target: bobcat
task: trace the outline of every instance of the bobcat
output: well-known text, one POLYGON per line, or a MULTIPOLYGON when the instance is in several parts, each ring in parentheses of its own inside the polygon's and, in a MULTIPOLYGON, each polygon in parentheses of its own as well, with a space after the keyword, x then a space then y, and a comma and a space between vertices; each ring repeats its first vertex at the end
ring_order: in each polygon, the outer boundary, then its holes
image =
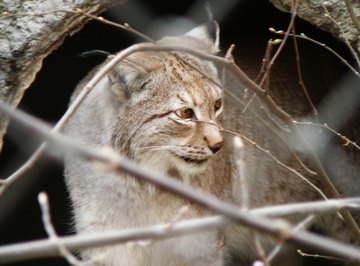
MULTIPOLYGON (((132 54, 120 63, 98 83, 69 122, 65 130, 66 134, 89 144, 99 146, 109 146, 145 167, 173 177, 226 201, 242 204, 242 183, 238 181, 238 154, 233 151, 233 137, 220 131, 221 125, 248 136, 270 151, 282 162, 301 172, 303 167, 294 160, 291 152, 278 136, 289 137, 285 129, 277 135, 271 133, 261 120, 273 122, 277 117, 269 117, 260 101, 254 101, 245 114, 239 115, 243 109, 241 101, 246 102, 246 93, 230 76, 223 85, 235 88, 236 98, 228 97, 218 85, 221 81, 216 67, 213 63, 182 52, 163 52, 140 52, 132 54)), ((76 230, 80 233, 86 233, 130 228, 173 221, 183 206, 189 207, 182 218, 186 219, 210 215, 205 210, 185 200, 141 182, 125 174, 118 176, 100 171, 90 162, 70 155, 66 157, 65 169, 66 181, 73 205, 76 230)), ((87 250, 82 252, 83 258, 92 260, 101 265, 151 266, 249 265, 258 257, 253 244, 253 236, 248 230, 238 226, 231 226, 224 232, 210 232, 155 242, 148 246, 122 245, 87 250)), ((247 208, 319 199, 318 192, 294 174, 278 164, 256 147, 245 143, 243 169, 248 193, 247 208)), ((219 50, 219 29, 214 21, 194 29, 182 36, 162 38, 157 44, 178 44, 215 55, 219 50)), ((292 252, 292 248, 288 246, 273 265, 301 265, 303 259, 292 252)), ((274 242, 265 237, 260 237, 266 253, 274 246, 274 242)), ((92 72, 79 86, 73 97, 77 95, 87 80, 92 77, 92 72)), ((300 218, 293 218, 294 223, 300 218)))
MULTIPOLYGON (((228 172, 229 165, 215 166, 225 141, 218 127, 222 109, 222 90, 210 81, 203 74, 213 78, 218 84, 217 71, 213 64, 183 53, 155 52, 140 52, 131 55, 121 63, 105 78, 93 90, 67 126, 66 133, 85 142, 101 146, 108 145, 141 165, 181 180, 221 198, 226 198, 230 181, 222 172, 228 172), (197 123, 196 119, 212 123, 197 123), (185 62, 190 62, 196 69, 190 66, 185 62)), ((69 157, 66 163, 66 179, 74 207, 76 230, 81 233, 129 228, 167 222, 171 222, 183 206, 190 206, 184 216, 188 218, 205 216, 206 212, 202 209, 170 194, 150 187, 126 175, 117 176, 100 172, 90 163, 74 158, 69 157)), ((217 256, 212 256, 219 248, 218 234, 212 232, 199 235, 188 236, 156 243, 148 247, 138 247, 118 246, 109 248, 89 250, 82 253, 83 257, 101 261, 100 265, 222 265, 220 252, 217 256)), ((218 52, 216 36, 217 27, 215 23, 195 29, 180 37, 167 37, 157 42, 161 44, 179 44, 210 53, 218 52)))

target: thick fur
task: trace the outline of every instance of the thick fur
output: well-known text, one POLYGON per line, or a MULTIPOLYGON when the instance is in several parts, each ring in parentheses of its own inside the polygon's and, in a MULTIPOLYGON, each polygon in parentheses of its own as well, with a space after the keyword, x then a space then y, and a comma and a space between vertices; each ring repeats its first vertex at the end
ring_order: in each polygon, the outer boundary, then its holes
MULTIPOLYGON (((217 125, 222 109, 216 110, 214 103, 222 97, 221 89, 211 82, 204 74, 219 82, 216 69, 210 62, 204 62, 192 56, 178 53, 160 52, 146 52, 133 54, 120 64, 94 88, 66 128, 66 133, 86 143, 100 146, 109 145, 122 154, 148 168, 178 178, 191 185, 221 198, 226 198, 230 181, 220 173, 227 172, 228 164, 223 164, 222 168, 215 167, 214 161, 219 160, 217 151, 223 144, 223 138, 217 125), (181 111, 190 107, 194 113, 194 117, 187 119, 181 118, 181 111), (213 123, 200 123, 192 120, 200 120, 213 123)), ((200 208, 184 200, 140 182, 125 174, 118 176, 100 171, 93 164, 68 155, 65 172, 67 184, 73 202, 76 230, 81 233, 128 228, 170 222, 178 215, 183 206, 188 206, 183 219, 205 216, 206 212, 200 208)), ((164 241, 156 242, 147 247, 121 245, 114 247, 84 251, 82 255, 87 259, 95 260, 101 265, 151 265, 155 266, 180 265, 222 265, 222 257, 218 232, 210 232, 164 241)), ((218 49, 208 32, 208 27, 202 26, 182 37, 165 38, 158 43, 182 43, 196 49, 214 54, 218 49)))
MULTIPOLYGON (((224 109, 215 103, 223 97, 218 72, 213 64, 191 55, 178 52, 140 52, 131 55, 122 62, 97 85, 71 119, 65 131, 70 136, 81 141, 86 145, 109 146, 145 167, 173 177, 222 199, 244 206, 243 184, 245 179, 248 193, 247 208, 320 199, 319 193, 297 175, 275 162, 270 156, 251 144, 244 143, 242 164, 240 171, 238 161, 241 156, 233 150, 233 136, 219 132, 224 109), (190 107, 193 113, 192 117, 184 118, 183 111, 190 107), (244 176, 239 179, 239 172, 244 176)), ((139 181, 125 174, 119 176, 102 171, 93 163, 69 155, 66 159, 65 172, 67 185, 73 205, 76 230, 80 233, 84 233, 131 228, 173 221, 184 205, 189 208, 182 217, 186 219, 210 215, 206 211, 184 200, 139 181)), ((224 232, 211 232, 151 243, 150 245, 121 245, 82 251, 83 258, 94 260, 98 265, 159 266, 241 265, 250 265, 257 257, 252 233, 240 226, 231 226, 224 232), (221 249, 223 234, 226 247, 221 249)), ((268 150, 282 162, 305 175, 303 168, 296 160, 285 142, 291 139, 291 135, 284 125, 256 99, 247 112, 242 113, 244 106, 248 100, 246 92, 237 78, 229 74, 224 85, 234 93, 236 97, 225 95, 224 126, 249 137, 259 145, 268 150)), ((205 26, 200 26, 183 36, 165 38, 157 42, 163 44, 179 44, 211 54, 218 53, 218 30, 215 22, 205 26)), ((294 253, 292 247, 286 247, 273 265, 301 265, 302 259, 294 253)), ((338 226, 342 226, 340 218, 335 217, 330 225, 322 220, 317 223, 323 231, 333 234, 338 226)), ((260 240, 266 251, 270 251, 276 243, 263 235, 260 240)), ((86 82, 86 78, 78 87, 75 97, 86 82)), ((291 217, 290 221, 297 223, 302 217, 291 217)), ((350 235, 343 232, 343 239, 350 241, 350 235)), ((309 178, 315 185, 319 185, 315 178, 309 178)))

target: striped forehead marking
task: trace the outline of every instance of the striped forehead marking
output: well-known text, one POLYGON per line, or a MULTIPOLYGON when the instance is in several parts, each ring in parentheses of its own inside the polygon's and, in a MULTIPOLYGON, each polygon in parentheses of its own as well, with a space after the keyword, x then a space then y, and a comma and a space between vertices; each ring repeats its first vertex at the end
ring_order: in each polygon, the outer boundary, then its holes
POLYGON ((217 100, 221 95, 221 91, 219 87, 215 84, 207 77, 198 70, 193 67, 197 66, 192 66, 187 64, 181 60, 177 58, 173 58, 162 63, 165 65, 165 71, 169 71, 171 78, 176 85, 183 90, 184 90, 188 93, 180 93, 176 96, 180 99, 179 100, 187 104, 191 104, 194 106, 198 106, 202 104, 207 99, 212 99, 217 100))
POLYGON ((177 95, 176 95, 179 100, 185 104, 188 104, 190 99, 187 100, 187 98, 186 100, 184 96, 186 95, 178 93, 177 95))

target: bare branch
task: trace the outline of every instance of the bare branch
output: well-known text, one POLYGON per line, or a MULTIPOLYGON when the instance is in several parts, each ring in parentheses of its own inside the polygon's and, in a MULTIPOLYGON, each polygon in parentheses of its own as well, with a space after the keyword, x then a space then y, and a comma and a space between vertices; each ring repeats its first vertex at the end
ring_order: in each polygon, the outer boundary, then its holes
MULTIPOLYGON (((271 97, 259 86, 253 81, 237 66, 232 62, 225 58, 208 54, 203 52, 179 45, 157 45, 146 43, 133 45, 119 53, 104 66, 89 82, 84 88, 83 93, 88 93, 106 74, 109 71, 117 64, 126 57, 133 53, 143 51, 174 51, 185 52, 197 56, 202 59, 212 61, 226 67, 238 77, 242 84, 255 92, 258 96, 268 107, 276 115, 287 124, 290 130, 294 133, 295 139, 297 139, 308 152, 309 159, 313 165, 313 166, 319 177, 319 180, 322 185, 326 195, 334 198, 339 197, 339 193, 325 171, 320 161, 299 129, 291 116, 279 107, 271 97)), ((360 242, 360 231, 352 216, 348 213, 344 213, 344 218, 347 225, 352 231, 356 237, 359 244, 360 242)))
POLYGON ((354 147, 358 150, 360 151, 360 146, 355 142, 348 138, 348 137, 341 134, 339 132, 332 128, 327 124, 322 124, 316 123, 309 121, 296 121, 297 124, 302 125, 307 125, 311 126, 320 127, 326 129, 332 133, 337 136, 344 141, 344 142, 343 146, 347 146, 351 144, 354 147))
POLYGON ((244 211, 249 209, 249 198, 248 183, 246 175, 245 177, 244 155, 244 151, 243 147, 244 147, 242 140, 240 136, 235 136, 233 140, 234 154, 236 154, 235 163, 237 171, 237 177, 234 183, 234 191, 238 190, 238 188, 241 192, 241 207, 244 211))
MULTIPOLYGON (((263 81, 258 86, 248 78, 235 64, 231 55, 231 48, 228 57, 223 58, 202 53, 189 48, 175 45, 159 46, 152 44, 139 44, 125 50, 112 58, 90 81, 80 95, 52 131, 45 125, 27 115, 12 110, 0 103, 0 108, 31 130, 43 136, 48 142, 41 145, 37 151, 26 164, 6 180, 0 182, 0 194, 14 180, 27 171, 45 150, 47 145, 53 145, 63 152, 67 150, 91 161, 100 162, 104 165, 106 170, 117 173, 125 172, 187 199, 227 218, 219 217, 211 217, 183 222, 179 222, 181 215, 169 224, 116 232, 112 232, 86 236, 58 237, 51 223, 47 200, 45 196, 39 194, 39 201, 41 205, 44 225, 50 239, 41 241, 34 241, 30 243, 13 245, 0 248, 0 263, 42 256, 62 255, 71 263, 75 265, 82 264, 68 251, 123 242, 131 240, 160 239, 217 228, 230 223, 239 223, 257 231, 268 234, 275 238, 282 243, 288 241, 306 245, 330 252, 344 259, 360 262, 360 249, 298 230, 303 224, 298 225, 294 228, 287 224, 276 224, 268 217, 274 217, 278 215, 290 215, 296 213, 313 213, 331 211, 337 211, 344 208, 359 208, 359 198, 346 200, 319 202, 310 206, 305 203, 295 205, 286 205, 275 207, 269 207, 245 212, 239 210, 238 206, 226 203, 216 198, 200 192, 173 179, 153 173, 116 154, 110 149, 98 150, 86 148, 81 144, 57 133, 76 110, 86 96, 103 77, 117 64, 132 53, 143 51, 181 51, 189 53, 222 65, 224 69, 234 72, 239 80, 248 86, 269 108, 273 112, 287 124, 298 140, 307 146, 310 154, 310 158, 325 189, 325 194, 294 169, 281 162, 268 150, 261 147, 245 136, 240 136, 246 141, 255 145, 260 150, 275 160, 274 161, 305 180, 316 189, 324 198, 338 196, 338 192, 328 177, 316 155, 309 146, 306 140, 299 130, 297 122, 276 104, 263 87, 263 81), (17 258, 11 257, 15 252, 17 258), (269 215, 265 217, 260 215, 269 215)), ((292 0, 292 18, 284 39, 269 66, 273 64, 281 50, 288 36, 296 36, 293 25, 299 0, 292 0)), ((59 10, 55 12, 75 12, 114 26, 120 25, 86 13, 79 9, 70 11, 59 10)), ((359 241, 359 230, 349 214, 345 213, 346 223, 354 230, 359 241)), ((347 144, 352 144, 350 140, 330 128, 326 128, 345 140, 347 144)), ((133 30, 129 25, 125 24, 119 26, 129 31, 133 30)), ((266 72, 263 78, 268 81, 270 73, 266 72)), ((305 221, 311 220, 316 216, 312 214, 305 221)), ((275 254, 281 249, 281 245, 271 254, 275 254)), ((239 136, 237 133, 221 129, 224 131, 239 136)), ((295 158, 301 161, 295 154, 295 158)))
POLYGON ((269 264, 265 262, 265 251, 263 246, 260 240, 260 235, 253 231, 251 231, 252 239, 253 243, 257 256, 258 260, 254 262, 254 265, 260 265, 269 266, 269 264))
POLYGON ((354 25, 359 33, 360 35, 360 22, 355 13, 352 5, 350 0, 344 0, 349 14, 352 21, 354 25))
MULTIPOLYGON (((81 235, 59 237, 59 241, 70 251, 78 251, 83 249, 123 243, 130 241, 157 240, 174 237, 186 234, 200 233, 209 230, 213 230, 228 225, 231 221, 221 216, 214 216, 204 218, 173 222, 172 220, 170 223, 138 228, 81 235)), ((360 208, 360 198, 333 200, 317 202, 300 203, 254 209, 249 211, 240 211, 241 213, 254 215, 260 217, 266 216, 277 217, 285 216, 293 214, 309 213, 318 214, 326 212, 333 212, 345 208, 360 208)), ((0 263, 3 263, 41 257, 56 256, 60 256, 58 244, 48 239, 46 240, 40 240, 16 244, 0 247, 0 263)))
MULTIPOLYGON (((328 197, 324 194, 322 190, 320 189, 314 184, 310 181, 304 176, 296 170, 295 169, 290 167, 281 161, 274 155, 272 154, 270 150, 266 149, 265 149, 249 138, 247 136, 243 135, 242 134, 243 139, 247 142, 253 145, 259 150, 266 154, 271 158, 278 164, 280 165, 287 170, 292 173, 299 177, 302 180, 308 184, 308 185, 319 193, 319 195, 325 199, 328 199, 328 197)), ((229 132, 233 134, 237 134, 236 133, 229 131, 225 129, 224 131, 229 132)))
POLYGON ((325 16, 328 18, 337 26, 341 33, 341 37, 350 51, 357 64, 358 68, 360 68, 360 60, 359 56, 355 50, 352 46, 346 35, 342 26, 340 22, 337 21, 333 18, 328 10, 324 4, 322 4, 322 6, 325 12, 325 16))
MULTIPOLYGON (((329 198, 324 194, 320 188, 319 188, 298 171, 295 169, 289 166, 280 160, 274 155, 272 154, 271 150, 266 149, 261 146, 257 143, 248 137, 243 134, 239 134, 235 132, 219 126, 217 124, 205 121, 198 120, 195 122, 203 123, 212 124, 210 125, 216 126, 222 131, 226 133, 230 134, 236 137, 244 140, 248 143, 252 145, 272 159, 275 163, 279 165, 288 171, 299 177, 299 178, 305 182, 312 188, 316 191, 317 191, 320 196, 325 199, 329 198)), ((312 175, 316 174, 313 172, 304 165, 304 169, 309 171, 307 172, 311 174, 312 175)), ((300 158, 297 157, 295 153, 293 154, 295 158, 301 162, 300 158)), ((266 125, 268 124, 263 121, 262 122, 266 125)), ((244 191, 243 190, 242 195, 243 195, 244 191)), ((242 199, 245 200, 245 198, 242 199)))
MULTIPOLYGON (((0 109, 6 114, 26 128, 44 138, 49 143, 61 151, 66 150, 86 159, 99 162, 105 165, 108 170, 117 173, 126 173, 157 186, 174 194, 189 200, 215 213, 223 215, 230 220, 271 236, 280 241, 288 241, 319 249, 325 252, 330 252, 336 256, 353 261, 360 262, 360 249, 344 244, 338 242, 328 238, 318 236, 308 232, 296 232, 292 231, 291 226, 286 223, 273 223, 270 219, 246 212, 240 212, 237 206, 224 202, 197 189, 190 187, 175 179, 164 176, 142 167, 114 153, 104 149, 100 150, 93 149, 81 144, 58 133, 51 132, 51 130, 48 126, 31 116, 17 110, 14 110, 4 103, 0 103, 0 109)), ((141 232, 141 238, 144 239, 144 232, 141 232)), ((135 232, 139 233, 138 228, 135 232)))
MULTIPOLYGON (((56 9, 45 12, 37 13, 18 13, 14 14, 7 12, 3 12, 0 19, 13 16, 43 16, 48 14, 57 13, 69 13, 80 14, 99 21, 105 24, 113 26, 130 32, 134 34, 147 41, 154 42, 151 38, 140 32, 132 28, 127 24, 122 25, 105 19, 104 18, 87 13, 80 9, 73 10, 61 9, 56 9)), ((47 147, 47 143, 42 143, 40 146, 30 157, 24 164, 8 177, 5 179, 0 181, 0 197, 4 190, 31 169, 41 157, 43 153, 47 147)), ((58 132, 62 129, 69 119, 75 112, 85 98, 104 75, 103 73, 100 78, 91 83, 86 85, 85 87, 73 102, 62 117, 55 126, 53 130, 54 132, 58 132)))
POLYGON ((92 263, 84 262, 81 261, 76 258, 66 247, 63 243, 62 241, 57 234, 51 222, 50 212, 50 208, 47 195, 45 192, 41 192, 38 196, 38 201, 40 205, 42 213, 42 218, 45 229, 50 239, 49 240, 53 242, 58 246, 58 250, 61 255, 62 256, 72 265, 77 266, 81 266, 92 265, 92 263))
POLYGON ((344 262, 344 261, 338 258, 332 257, 333 256, 328 256, 316 254, 312 254, 306 253, 299 249, 297 251, 301 256, 308 257, 317 258, 321 258, 329 260, 333 260, 340 261, 344 262))
MULTIPOLYGON (((311 214, 304 219, 298 224, 295 226, 293 230, 296 231, 303 230, 309 227, 311 223, 313 223, 316 217, 314 214, 311 214)), ((265 260, 265 261, 268 265, 281 251, 284 246, 284 243, 280 243, 273 248, 273 249, 268 255, 265 260)))
POLYGON ((297 39, 296 34, 295 24, 293 24, 292 33, 293 40, 295 53, 296 57, 296 67, 298 75, 299 84, 302 89, 305 96, 309 104, 313 111, 315 118, 318 119, 318 111, 309 94, 304 81, 302 72, 300 55, 299 50, 298 43, 297 39))
MULTIPOLYGON (((100 247, 117 244, 124 243, 131 241, 142 241, 152 239, 157 240, 190 234, 213 230, 228 223, 227 219, 217 216, 211 217, 180 222, 171 225, 169 230, 169 224, 164 224, 139 228, 129 229, 118 231, 112 231, 80 235, 60 237, 59 239, 66 248, 70 251, 77 251, 89 248, 100 247)), ((26 243, 14 244, 3 247, 0 248, 0 264, 5 263, 36 258, 54 256, 60 256, 58 248, 58 244, 50 240, 39 240, 26 243)))
POLYGON ((276 61, 285 45, 288 38, 293 27, 297 12, 298 5, 299 0, 293 0, 291 3, 291 17, 290 22, 286 31, 284 37, 274 55, 270 61, 268 65, 268 68, 264 75, 260 84, 264 84, 263 83, 266 79, 268 74, 269 74, 272 67, 275 62, 276 61))
MULTIPOLYGON (((359 78, 360 78, 360 73, 348 62, 338 53, 334 50, 325 44, 318 41, 314 39, 309 37, 303 33, 302 33, 299 35, 290 33, 290 36, 296 36, 296 37, 313 43, 321 47, 322 47, 328 51, 336 57, 352 72, 359 78)), ((276 30, 273 28, 269 28, 270 31, 277 34, 284 34, 284 31, 280 30, 276 30)))

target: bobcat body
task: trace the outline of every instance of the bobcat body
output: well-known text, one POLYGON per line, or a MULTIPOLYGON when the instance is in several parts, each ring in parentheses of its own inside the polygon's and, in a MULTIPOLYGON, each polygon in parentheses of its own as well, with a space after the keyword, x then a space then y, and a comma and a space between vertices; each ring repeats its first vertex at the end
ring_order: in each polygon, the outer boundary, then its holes
MULTIPOLYGON (((226 176, 220 178, 221 172, 228 172, 228 166, 217 167, 214 163, 223 145, 224 140, 217 125, 222 111, 221 101, 222 93, 220 88, 204 77, 202 72, 218 81, 215 66, 209 62, 205 63, 193 56, 166 52, 140 52, 130 56, 116 68, 94 88, 67 127, 66 132, 73 137, 100 146, 108 145, 127 157, 152 170, 181 179, 188 184, 225 199, 230 183, 226 176), (125 100, 118 95, 130 95, 129 99, 125 100), (185 62, 191 62, 197 69, 192 68, 185 62), (198 123, 193 120, 201 120, 209 123, 198 123)), ((66 165, 67 182, 74 208, 76 230, 82 233, 120 229, 170 222, 176 217, 184 206, 189 206, 183 218, 193 218, 207 215, 204 210, 170 194, 138 181, 124 174, 119 176, 99 171, 91 163, 69 156, 66 165)), ((119 246, 82 252, 83 257, 98 261, 103 265, 222 265, 220 253, 216 254, 219 247, 218 233, 213 232, 153 243, 148 247, 139 247, 119 246)), ((166 38, 158 43, 181 43, 213 54, 217 49, 206 28, 199 28, 180 38, 166 38)))
MULTIPOLYGON (((294 159, 290 150, 281 140, 289 137, 286 132, 280 132, 281 138, 272 136, 265 125, 254 121, 269 119, 261 104, 256 101, 245 115, 239 116, 244 105, 234 98, 226 97, 226 107, 222 106, 223 93, 218 71, 213 63, 182 52, 139 52, 131 55, 121 62, 97 84, 68 124, 65 133, 83 142, 100 147, 109 146, 145 167, 180 180, 226 201, 243 205, 242 189, 243 183, 239 182, 238 154, 233 151, 233 136, 219 132, 224 111, 226 116, 223 123, 226 127, 249 136, 260 145, 268 149, 284 163, 301 172, 302 168, 294 159)), ((80 234, 123 229, 170 222, 178 215, 183 206, 188 206, 181 218, 186 219, 211 215, 207 211, 185 200, 139 181, 125 174, 117 175, 101 171, 91 162, 69 155, 66 159, 65 172, 67 185, 73 204, 76 229, 80 234)), ((149 266, 250 265, 258 256, 253 247, 253 235, 241 226, 231 226, 226 231, 197 234, 152 243, 143 247, 136 245, 119 245, 87 250, 81 253, 84 258, 93 260, 100 265, 149 266), (225 235, 225 249, 223 249, 221 235, 225 235)), ((248 194, 246 201, 248 208, 317 199, 320 195, 305 182, 288 170, 274 163, 273 159, 252 145, 245 144, 243 168, 248 194)), ((214 22, 198 27, 181 37, 167 37, 157 42, 161 44, 179 44, 211 54, 218 53, 218 28, 214 22)), ((284 248, 284 255, 273 265, 300 265, 302 259, 284 248)), ((269 238, 261 237, 265 251, 270 251, 274 244, 269 238)), ((244 94, 239 88, 236 93, 241 101, 244 94)), ((86 79, 78 87, 75 97, 86 82, 86 79)), ((225 85, 237 87, 229 81, 225 85)), ((292 218, 295 223, 300 218, 292 218)))

